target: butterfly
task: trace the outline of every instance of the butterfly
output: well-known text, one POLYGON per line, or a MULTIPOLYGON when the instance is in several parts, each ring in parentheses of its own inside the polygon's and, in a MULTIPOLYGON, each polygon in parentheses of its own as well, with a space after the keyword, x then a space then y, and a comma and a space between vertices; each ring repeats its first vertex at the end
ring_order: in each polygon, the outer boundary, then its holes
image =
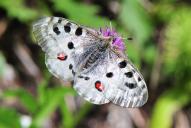
POLYGON ((94 104, 105 104, 111 102, 120 106, 125 107, 138 107, 143 106, 146 102, 148 98, 148 93, 146 84, 142 76, 139 72, 133 65, 125 53, 125 48, 123 40, 117 33, 117 32, 109 28, 100 29, 98 30, 87 27, 73 22, 67 19, 59 17, 46 17, 39 20, 33 24, 33 32, 36 39, 38 43, 41 47, 45 54, 45 62, 48 69, 54 76, 65 81, 73 81, 73 87, 77 92, 81 96, 86 100, 94 104))

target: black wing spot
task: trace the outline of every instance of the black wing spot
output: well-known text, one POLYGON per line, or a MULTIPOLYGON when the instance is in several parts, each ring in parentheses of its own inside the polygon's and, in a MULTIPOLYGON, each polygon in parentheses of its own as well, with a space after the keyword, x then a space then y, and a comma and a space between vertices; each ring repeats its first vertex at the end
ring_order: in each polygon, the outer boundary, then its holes
POLYGON ((111 72, 110 72, 106 74, 106 77, 110 78, 113 77, 113 73, 111 72))
POLYGON ((64 59, 65 60, 66 60, 68 56, 66 55, 64 59))
POLYGON ((124 60, 122 61, 117 65, 121 68, 125 68, 127 64, 128 63, 124 60))
POLYGON ((70 71, 73 67, 73 65, 71 63, 69 66, 70 71))
POLYGON ((127 72, 125 73, 126 77, 130 78, 133 77, 133 73, 131 72, 127 72))
POLYGON ((58 23, 61 23, 62 21, 61 17, 60 19, 59 17, 58 23))
POLYGON ((72 88, 74 84, 74 80, 72 80, 71 82, 72 88))
POLYGON ((88 80, 90 79, 90 77, 86 77, 83 79, 88 80))
POLYGON ((144 84, 142 84, 141 87, 141 89, 145 89, 146 88, 144 84))
POLYGON ((71 24, 72 23, 67 23, 64 27, 65 32, 68 33, 71 31, 71 26, 70 28, 71 24))
POLYGON ((126 81, 125 86, 131 89, 133 89, 137 87, 136 83, 127 83, 126 81))
POLYGON ((56 27, 53 27, 53 31, 58 35, 62 32, 59 31, 59 29, 56 25, 56 27))
POLYGON ((132 72, 135 73, 136 72, 133 68, 132 72))
POLYGON ((82 34, 82 28, 80 27, 78 27, 75 32, 76 37, 77 36, 81 36, 82 34))
POLYGON ((75 74, 74 70, 72 70, 72 73, 75 77, 76 72, 75 74))
POLYGON ((75 48, 74 47, 74 46, 73 42, 69 42, 68 44, 68 48, 71 49, 75 48))
POLYGON ((85 78, 83 76, 79 75, 78 78, 85 78))
POLYGON ((142 80, 139 76, 138 79, 139 82, 142 80))

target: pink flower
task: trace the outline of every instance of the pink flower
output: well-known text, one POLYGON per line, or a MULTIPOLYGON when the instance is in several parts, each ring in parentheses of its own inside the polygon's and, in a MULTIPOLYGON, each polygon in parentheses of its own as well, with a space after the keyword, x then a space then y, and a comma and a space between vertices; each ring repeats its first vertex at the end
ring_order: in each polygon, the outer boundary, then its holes
POLYGON ((100 27, 100 31, 103 35, 105 37, 113 36, 114 38, 112 44, 114 46, 118 48, 119 50, 124 51, 125 50, 125 46, 123 41, 121 37, 117 34, 117 32, 108 28, 104 29, 101 29, 100 27))

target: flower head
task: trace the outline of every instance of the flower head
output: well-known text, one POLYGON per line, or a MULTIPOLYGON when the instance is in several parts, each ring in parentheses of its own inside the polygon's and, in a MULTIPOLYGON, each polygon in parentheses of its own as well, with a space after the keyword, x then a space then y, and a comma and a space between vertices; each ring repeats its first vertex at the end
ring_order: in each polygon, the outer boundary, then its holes
POLYGON ((112 30, 108 28, 104 28, 106 29, 100 29, 100 31, 104 37, 114 36, 112 37, 114 37, 113 40, 112 44, 113 46, 118 48, 119 50, 124 51, 125 50, 125 46, 123 41, 121 37, 119 36, 115 30, 112 30))

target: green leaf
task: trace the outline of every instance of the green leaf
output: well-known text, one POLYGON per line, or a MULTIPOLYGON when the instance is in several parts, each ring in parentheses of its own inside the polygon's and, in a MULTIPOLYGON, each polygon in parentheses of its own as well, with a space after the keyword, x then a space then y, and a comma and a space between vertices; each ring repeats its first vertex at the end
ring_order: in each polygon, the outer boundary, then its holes
POLYGON ((78 113, 76 115, 74 119, 75 123, 75 125, 79 123, 91 109, 92 109, 93 105, 87 102, 80 108, 80 109, 78 113))
POLYGON ((0 51, 0 77, 2 77, 4 75, 6 67, 6 61, 2 53, 0 51))
POLYGON ((155 103, 153 114, 151 120, 151 127, 169 128, 172 127, 173 115, 180 109, 186 105, 191 101, 190 99, 191 93, 191 79, 190 81, 191 72, 190 74, 191 68, 191 37, 187 35, 189 34, 187 33, 191 33, 191 17, 190 8, 180 6, 179 8, 176 8, 176 11, 172 17, 170 17, 169 22, 164 33, 165 34, 165 38, 163 44, 165 44, 164 47, 163 60, 164 58, 164 66, 163 70, 170 76, 173 78, 173 83, 171 83, 171 84, 175 83, 174 88, 172 88, 167 91, 158 99, 156 105, 155 103))
POLYGON ((20 119, 19 115, 18 114, 14 109, 10 108, 0 107, 0 127, 3 128, 21 128, 19 119, 20 119))
POLYGON ((43 105, 39 107, 38 112, 35 113, 37 113, 34 117, 32 125, 34 127, 41 127, 43 123, 47 117, 51 117, 50 116, 56 109, 60 104, 62 102, 64 102, 64 95, 69 93, 70 94, 74 95, 76 94, 73 89, 74 88, 63 87, 59 86, 61 87, 47 89, 46 92, 45 97, 46 95, 46 101, 43 105))
POLYGON ((172 3, 165 3, 167 2, 164 3, 160 1, 158 4, 157 3, 153 10, 153 13, 154 11, 157 17, 158 18, 162 21, 166 23, 165 24, 170 20, 175 12, 176 8, 174 7, 172 3))
POLYGON ((62 124, 63 122, 63 127, 69 128, 73 128, 75 123, 74 120, 74 118, 67 105, 65 101, 64 101, 60 103, 60 107, 62 115, 63 115, 63 119, 62 124))
POLYGON ((154 45, 151 45, 147 47, 143 50, 144 54, 144 61, 151 65, 152 65, 158 53, 157 52, 156 46, 155 48, 154 45))
POLYGON ((143 7, 140 1, 138 0, 124 0, 123 4, 122 5, 122 11, 119 18, 127 29, 128 29, 135 35, 135 39, 137 39, 137 43, 138 42, 142 43, 149 39, 151 35, 153 30, 152 25, 152 23, 148 14, 148 13, 143 7))
MULTIPOLYGON (((191 91, 191 90, 187 91, 183 89, 181 91, 179 88, 175 88, 167 91, 161 96, 160 96, 155 105, 152 114, 150 127, 153 128, 171 128, 173 120, 173 115, 181 108, 190 101, 191 91)), ((191 84, 186 85, 190 87, 191 87, 191 84)))
POLYGON ((0 7, 4 8, 7 12, 8 16, 12 18, 18 18, 20 21, 25 22, 33 19, 37 17, 38 16, 38 12, 36 10, 29 8, 25 6, 25 1, 23 0, 2 0, 0 3, 0 7))
POLYGON ((177 79, 181 77, 183 79, 188 78, 186 79, 190 80, 191 73, 188 72, 186 72, 191 70, 191 36, 188 36, 188 33, 191 33, 191 14, 186 12, 190 12, 191 11, 190 8, 182 7, 179 8, 181 9, 177 9, 175 15, 172 17, 171 18, 165 32, 165 37, 166 37, 164 41, 165 47, 164 53, 163 55, 165 67, 165 71, 168 73, 175 74, 176 72, 177 79), (181 26, 180 24, 181 22, 181 26))
POLYGON ((37 98, 38 102, 39 107, 40 106, 46 103, 46 97, 47 99, 46 93, 47 95, 46 91, 48 84, 49 81, 51 76, 49 73, 46 77, 45 75, 45 79, 41 81, 37 87, 37 92, 38 100, 37 98))
POLYGON ((83 3, 78 3, 72 0, 55 0, 51 2, 55 3, 54 4, 54 9, 61 12, 66 13, 69 18, 70 19, 78 22, 82 24, 90 26, 97 27, 105 26, 106 24, 109 25, 109 21, 106 19, 102 17, 96 16, 97 11, 98 13, 99 8, 97 6, 82 4, 83 3))
POLYGON ((137 66, 141 65, 140 64, 140 58, 141 58, 140 54, 141 56, 140 52, 140 48, 136 43, 132 42, 130 44, 129 42, 126 46, 127 49, 126 52, 130 60, 137 66))
POLYGON ((11 97, 15 98, 19 98, 17 99, 20 100, 20 101, 29 112, 34 113, 35 113, 35 112, 37 109, 37 103, 33 96, 27 91, 21 88, 14 90, 8 90, 4 91, 3 96, 4 94, 4 98, 13 98, 11 97))

